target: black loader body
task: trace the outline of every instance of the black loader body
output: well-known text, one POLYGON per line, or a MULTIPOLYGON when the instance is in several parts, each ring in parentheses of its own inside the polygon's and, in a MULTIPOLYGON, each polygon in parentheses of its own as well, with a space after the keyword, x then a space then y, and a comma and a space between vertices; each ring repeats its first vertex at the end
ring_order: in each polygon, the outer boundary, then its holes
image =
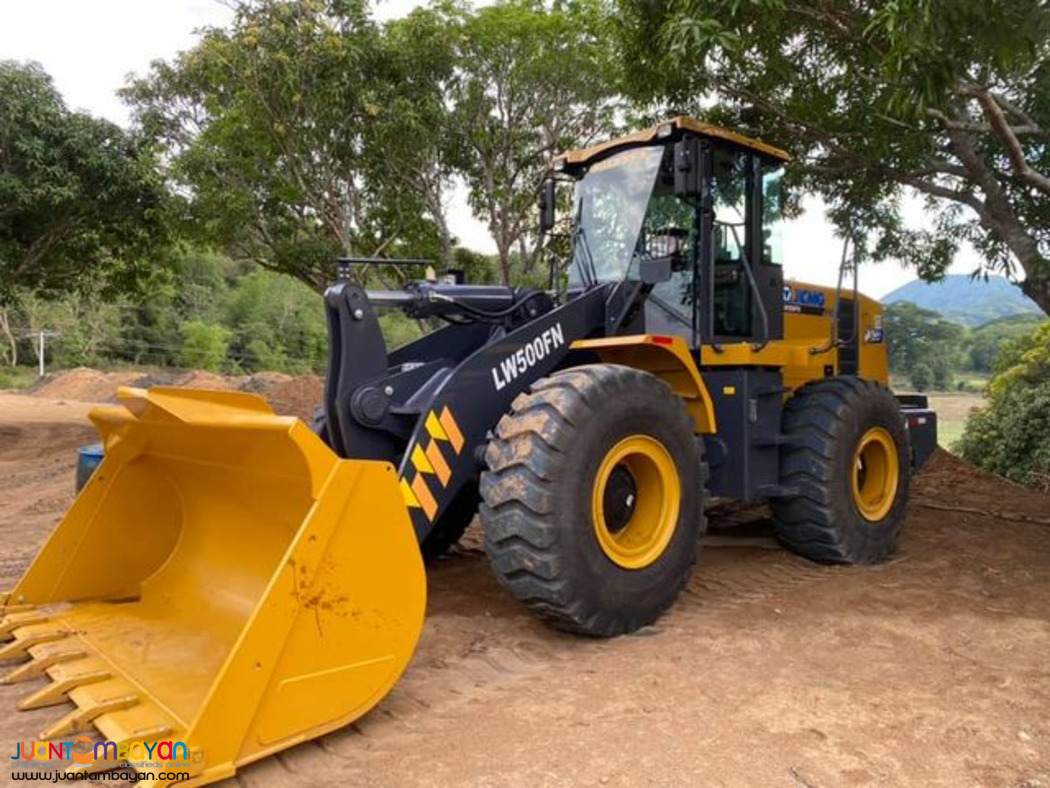
MULTIPOLYGON (((350 283, 335 285, 326 295, 331 344, 330 365, 325 394, 326 440, 345 458, 387 460, 397 464, 402 489, 419 539, 424 540, 448 506, 464 488, 477 483, 480 470, 479 455, 498 420, 510 410, 511 403, 532 384, 567 364, 567 359, 589 355, 570 348, 574 341, 604 335, 608 327, 615 330, 624 311, 616 294, 623 284, 607 284, 576 295, 557 307, 545 293, 458 285, 438 285, 422 282, 395 304, 412 315, 435 315, 466 319, 471 305, 484 304, 482 309, 520 307, 493 321, 452 323, 388 354, 369 293, 350 283)), ((377 301, 390 304, 391 293, 378 293, 377 301)))

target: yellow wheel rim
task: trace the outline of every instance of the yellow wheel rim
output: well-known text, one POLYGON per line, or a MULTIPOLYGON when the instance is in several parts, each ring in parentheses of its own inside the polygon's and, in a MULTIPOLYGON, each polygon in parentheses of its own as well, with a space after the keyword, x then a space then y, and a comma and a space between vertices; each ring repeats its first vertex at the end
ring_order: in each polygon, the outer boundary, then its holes
POLYGON ((661 556, 674 534, 680 511, 681 486, 675 462, 662 443, 648 436, 636 435, 620 441, 608 451, 598 469, 592 489, 592 507, 594 530, 600 546, 608 558, 618 565, 628 569, 640 569, 649 566, 661 556))
POLYGON ((854 453, 852 477, 852 498, 857 509, 864 518, 872 522, 881 520, 888 514, 895 500, 899 484, 900 474, 899 459, 895 443, 888 431, 881 427, 873 427, 864 434, 858 443, 854 453))

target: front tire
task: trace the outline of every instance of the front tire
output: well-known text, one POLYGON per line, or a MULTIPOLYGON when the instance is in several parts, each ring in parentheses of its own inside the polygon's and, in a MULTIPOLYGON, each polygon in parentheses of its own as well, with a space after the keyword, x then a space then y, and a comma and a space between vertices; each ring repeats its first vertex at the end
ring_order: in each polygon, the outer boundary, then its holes
POLYGON ((872 564, 887 559, 895 552, 904 518, 910 479, 909 438, 896 398, 884 386, 849 375, 810 383, 799 389, 784 407, 783 431, 788 441, 781 453, 781 486, 796 490, 796 495, 772 501, 777 537, 792 551, 816 562, 830 564, 872 564))
POLYGON ((660 378, 631 368, 600 364, 573 368, 541 380, 513 403, 512 412, 501 419, 485 454, 488 470, 481 474, 482 517, 487 555, 501 583, 519 600, 560 629, 603 638, 630 632, 655 621, 675 600, 692 573, 706 523, 703 511, 706 476, 700 446, 682 401, 660 378))

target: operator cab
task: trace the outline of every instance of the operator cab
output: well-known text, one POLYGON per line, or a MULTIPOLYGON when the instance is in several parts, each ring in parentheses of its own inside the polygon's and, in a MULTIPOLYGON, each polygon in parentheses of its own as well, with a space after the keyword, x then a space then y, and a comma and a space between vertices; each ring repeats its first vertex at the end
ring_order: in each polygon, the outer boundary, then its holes
POLYGON ((575 180, 569 291, 578 291, 599 282, 629 280, 643 283, 649 294, 637 318, 621 330, 628 332, 682 335, 693 345, 741 342, 762 343, 783 338, 782 302, 783 280, 781 244, 782 197, 781 180, 787 153, 722 128, 681 116, 627 137, 563 155, 554 161, 554 170, 575 180))

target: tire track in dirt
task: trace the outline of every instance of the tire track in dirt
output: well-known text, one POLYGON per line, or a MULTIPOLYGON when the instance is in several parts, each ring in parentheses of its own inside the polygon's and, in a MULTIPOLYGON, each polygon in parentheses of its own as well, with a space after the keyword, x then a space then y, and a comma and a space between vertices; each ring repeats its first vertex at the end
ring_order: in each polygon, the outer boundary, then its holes
POLYGON ((367 783, 371 760, 411 750, 413 744, 468 715, 472 706, 499 702, 501 693, 520 692, 522 684, 548 675, 601 644, 549 630, 521 608, 496 585, 481 551, 467 546, 429 569, 431 580, 428 620, 416 656, 405 675, 377 707, 355 723, 245 768, 229 784, 251 788, 276 788, 325 784, 324 776, 338 784, 367 783))
POLYGON ((724 611, 745 605, 766 603, 801 586, 826 580, 838 573, 841 568, 818 565, 784 551, 768 555, 755 555, 751 549, 737 550, 733 548, 709 549, 705 551, 714 566, 707 566, 702 559, 696 575, 684 589, 683 596, 671 613, 677 612, 684 616, 695 615, 699 611, 724 611), (734 556, 735 560, 727 561, 720 555, 711 557, 711 553, 731 551, 739 553, 746 552, 750 555, 734 556))
MULTIPOLYGON (((431 641, 426 632, 412 666, 387 698, 369 714, 347 727, 243 769, 231 784, 249 788, 288 788, 326 784, 369 784, 375 764, 452 728, 476 706, 502 703, 501 697, 528 692, 529 684, 549 681, 553 674, 577 672, 591 659, 601 659, 603 648, 615 648, 615 642, 589 640, 551 631, 522 612, 492 580, 482 551, 462 549, 435 572, 439 581, 432 593, 428 630, 439 630, 431 641), (496 609, 473 627, 461 620, 472 610, 489 605, 496 609)), ((705 547, 697 572, 674 607, 655 625, 638 636, 677 637, 676 631, 698 629, 698 622, 753 605, 773 605, 777 598, 804 586, 839 576, 840 569, 815 565, 780 549, 754 548, 752 539, 740 547, 705 547)))

